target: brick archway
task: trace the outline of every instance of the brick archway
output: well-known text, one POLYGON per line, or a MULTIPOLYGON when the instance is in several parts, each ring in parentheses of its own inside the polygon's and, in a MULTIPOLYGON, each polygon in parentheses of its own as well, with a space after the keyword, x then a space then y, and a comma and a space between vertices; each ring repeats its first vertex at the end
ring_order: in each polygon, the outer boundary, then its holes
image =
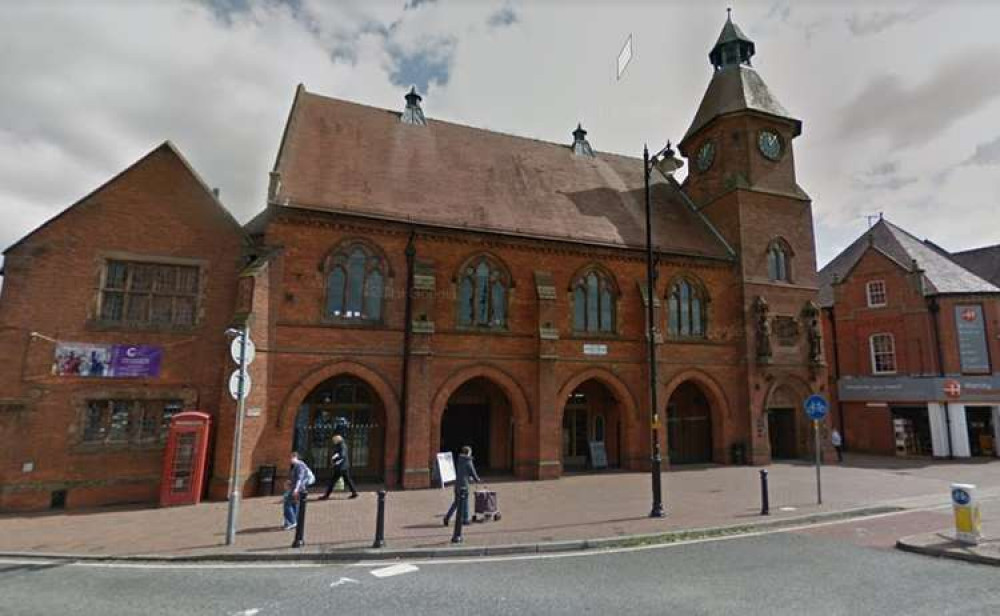
MULTIPOLYGON (((582 386, 592 381, 604 387, 619 407, 610 415, 620 420, 620 428, 614 425, 614 451, 610 451, 612 444, 608 444, 609 450, 609 458, 612 464, 616 463, 622 468, 633 468, 636 458, 641 457, 636 450, 637 439, 641 439, 637 433, 637 428, 640 424, 639 417, 639 408, 632 392, 619 376, 607 369, 598 367, 591 367, 576 373, 566 381, 557 394, 558 410, 556 425, 558 430, 562 430, 567 403, 572 395, 582 386)), ((564 458, 563 465, 567 464, 564 458)))
POLYGON ((808 381, 795 375, 784 375, 774 379, 766 389, 755 406, 759 413, 759 421, 766 427, 767 445, 770 458, 799 458, 813 449, 812 441, 809 437, 810 426, 802 408, 804 401, 813 391, 808 381), (780 431, 791 430, 791 434, 782 438, 780 431), (782 399, 788 396, 778 395, 786 392, 791 395, 790 399, 782 399), (776 439, 779 443, 780 451, 775 451, 776 439), (793 442, 784 442, 791 438, 793 442), (778 434, 773 432, 779 430, 778 434))
MULTIPOLYGON (((713 454, 713 461, 717 463, 726 463, 726 437, 730 421, 730 413, 728 401, 721 387, 712 376, 700 370, 692 369, 681 372, 674 376, 665 387, 663 401, 663 416, 667 417, 666 407, 670 404, 671 399, 676 390, 684 383, 692 383, 704 394, 709 403, 712 434, 711 438, 713 454)), ((665 438, 667 429, 663 431, 665 438)))
POLYGON ((292 431, 299 407, 312 391, 327 380, 340 376, 352 376, 366 383, 379 397, 383 407, 385 416, 384 449, 383 463, 386 483, 394 483, 398 454, 399 430, 399 400, 394 390, 380 374, 371 368, 357 362, 346 360, 338 360, 319 366, 307 374, 286 396, 276 419, 276 426, 280 432, 292 431))
POLYGON ((438 389, 432 401, 430 409, 429 436, 431 462, 440 448, 442 419, 446 408, 453 394, 466 383, 477 378, 485 379, 498 387, 506 397, 510 405, 510 413, 514 423, 515 455, 515 475, 519 472, 517 465, 517 456, 524 453, 519 450, 522 444, 528 442, 529 427, 531 423, 530 407, 527 397, 522 389, 512 377, 497 367, 486 364, 480 364, 462 368, 452 373, 438 389))

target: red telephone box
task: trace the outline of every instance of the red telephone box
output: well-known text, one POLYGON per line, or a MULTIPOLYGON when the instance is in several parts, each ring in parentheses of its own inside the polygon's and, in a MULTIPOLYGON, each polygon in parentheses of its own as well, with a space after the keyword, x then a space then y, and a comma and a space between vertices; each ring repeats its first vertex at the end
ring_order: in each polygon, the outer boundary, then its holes
POLYGON ((209 436, 210 415, 195 411, 185 411, 174 416, 171 422, 165 450, 160 492, 160 506, 168 506, 200 503, 201 498, 209 436))

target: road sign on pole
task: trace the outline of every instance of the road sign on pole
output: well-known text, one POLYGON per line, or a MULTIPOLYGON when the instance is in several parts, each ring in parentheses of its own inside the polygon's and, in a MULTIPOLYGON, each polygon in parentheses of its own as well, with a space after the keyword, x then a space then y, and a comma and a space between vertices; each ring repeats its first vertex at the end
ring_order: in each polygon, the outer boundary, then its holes
POLYGON ((822 451, 820 431, 820 422, 827 416, 829 409, 829 403, 822 395, 814 394, 808 397, 804 402, 804 409, 806 413, 813 421, 816 474, 817 494, 817 503, 822 505, 821 472, 821 467, 822 451))
MULTIPOLYGON (((241 337, 237 337, 232 340, 230 348, 232 360, 239 366, 241 363, 240 355, 241 351, 241 337)), ((255 357, 255 345, 252 340, 247 337, 246 342, 246 347, 245 351, 246 357, 246 364, 248 365, 252 363, 255 357)))
POLYGON ((235 347, 234 360, 240 365, 230 378, 230 391, 237 402, 237 409, 231 469, 229 481, 229 501, 226 536, 226 545, 231 545, 235 542, 235 538, 240 495, 240 488, 239 473, 241 465, 241 449, 242 433, 245 411, 245 403, 250 387, 250 380, 247 368, 252 356, 252 342, 249 337, 248 325, 244 324, 230 349, 235 347))

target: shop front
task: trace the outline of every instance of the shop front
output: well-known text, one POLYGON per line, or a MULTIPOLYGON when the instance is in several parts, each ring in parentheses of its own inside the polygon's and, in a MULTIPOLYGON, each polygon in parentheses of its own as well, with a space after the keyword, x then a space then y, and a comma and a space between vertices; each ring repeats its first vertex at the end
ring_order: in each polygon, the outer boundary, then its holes
MULTIPOLYGON (((844 428, 850 434, 859 430, 881 430, 885 424, 872 418, 887 413, 896 456, 973 457, 998 457, 997 444, 1000 440, 1000 375, 986 376, 936 377, 872 377, 842 378, 838 383, 838 398, 845 406, 844 428)), ((878 447, 865 447, 867 443, 884 442, 883 435, 860 434, 853 441, 863 443, 854 450, 870 450, 881 453, 878 447)))

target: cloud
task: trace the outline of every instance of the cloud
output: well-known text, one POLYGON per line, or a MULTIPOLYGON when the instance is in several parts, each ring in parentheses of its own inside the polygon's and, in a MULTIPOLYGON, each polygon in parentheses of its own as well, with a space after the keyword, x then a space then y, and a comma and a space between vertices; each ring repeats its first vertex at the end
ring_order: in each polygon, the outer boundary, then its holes
POLYGON ((437 0, 408 0, 404 6, 404 10, 412 10, 416 9, 422 5, 431 4, 437 0))
POLYGON ((416 51, 407 52, 398 47, 392 47, 389 52, 394 62, 394 66, 390 74, 390 78, 394 84, 404 87, 415 85, 418 91, 426 93, 432 82, 438 85, 444 85, 448 83, 451 64, 454 57, 456 42, 454 38, 440 38, 421 45, 416 51))
POLYGON ((962 163, 962 165, 990 166, 1000 164, 1000 136, 992 140, 987 142, 977 144, 975 151, 969 158, 962 163))
POLYGON ((1000 79, 995 78, 1000 69, 1000 48, 987 48, 966 51, 935 68, 926 80, 919 84, 908 85, 897 75, 885 74, 873 77, 855 98, 840 111, 840 136, 845 139, 869 138, 877 136, 886 137, 892 147, 905 147, 923 144, 939 135, 959 120, 977 111, 1000 95, 1000 79))
POLYGON ((764 19, 774 19, 783 22, 788 22, 791 15, 791 4, 786 0, 781 0, 773 4, 766 15, 764 19))
POLYGON ((852 181, 853 187, 866 191, 897 191, 918 181, 917 177, 900 175, 898 161, 884 161, 873 166, 852 181))
POLYGON ((935 11, 936 7, 928 5, 922 5, 906 10, 875 10, 863 12, 855 12, 846 19, 848 30, 855 36, 863 37, 879 34, 899 24, 915 23, 925 18, 935 11))
POLYGON ((518 22, 519 19, 512 6, 506 4, 504 7, 489 16, 486 23, 491 27, 496 28, 510 26, 518 22))

